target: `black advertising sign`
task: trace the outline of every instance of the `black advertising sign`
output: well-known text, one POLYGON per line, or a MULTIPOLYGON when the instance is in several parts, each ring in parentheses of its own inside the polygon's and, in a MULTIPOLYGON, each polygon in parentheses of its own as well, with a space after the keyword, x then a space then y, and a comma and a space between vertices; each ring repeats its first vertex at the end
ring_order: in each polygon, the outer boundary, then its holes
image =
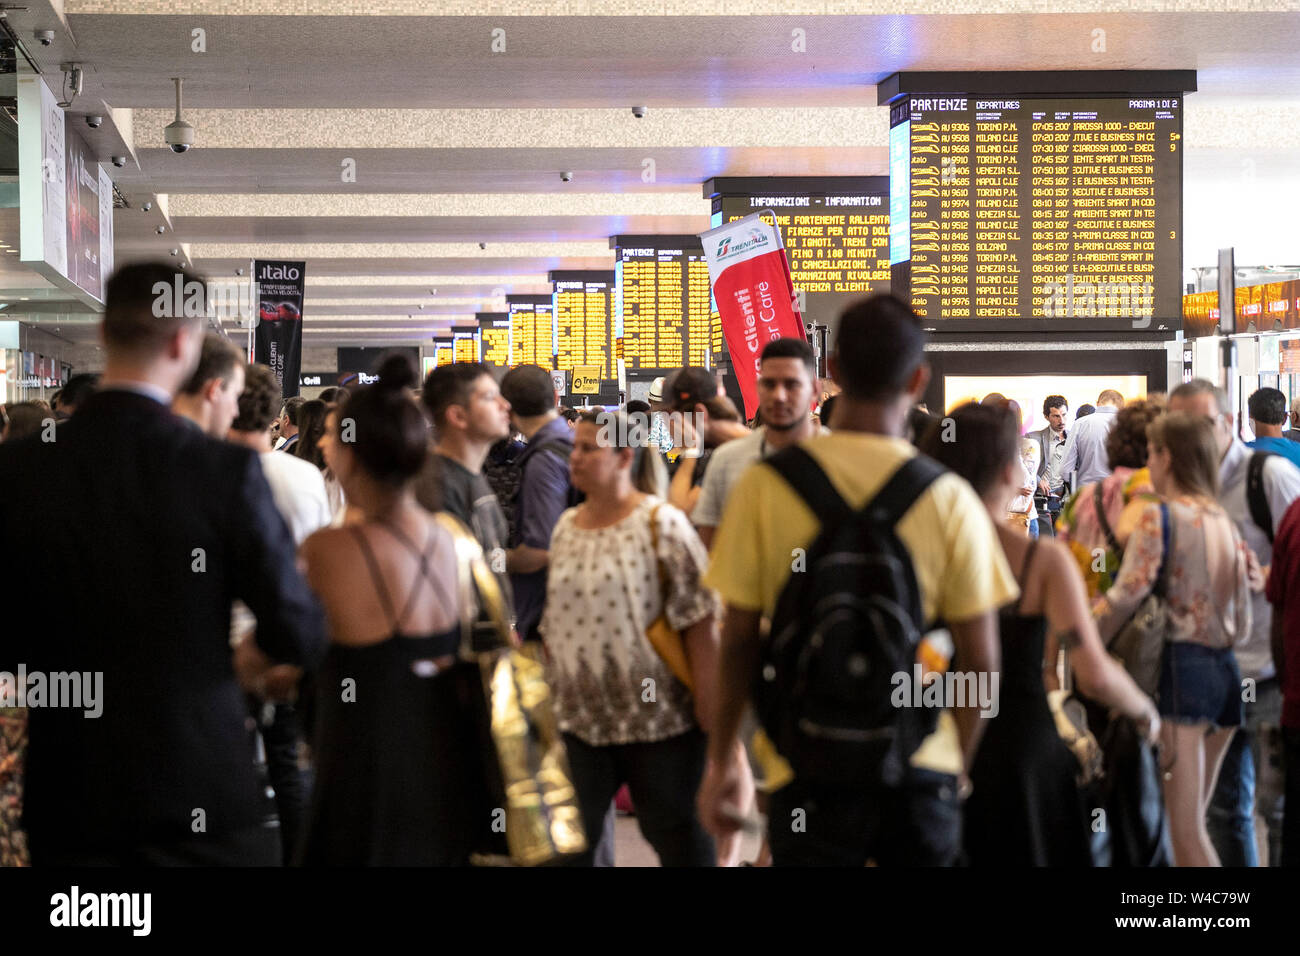
POLYGON ((254 273, 259 302, 259 312, 255 335, 255 361, 270 366, 281 385, 282 395, 287 398, 298 394, 302 352, 302 312, 304 289, 305 262, 255 260, 254 273))

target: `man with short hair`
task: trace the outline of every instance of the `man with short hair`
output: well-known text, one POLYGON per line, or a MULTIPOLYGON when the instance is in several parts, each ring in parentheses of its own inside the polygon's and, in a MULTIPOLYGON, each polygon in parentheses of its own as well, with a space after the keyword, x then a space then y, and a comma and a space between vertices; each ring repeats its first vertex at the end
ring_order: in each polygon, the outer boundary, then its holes
POLYGON ((506 560, 516 604, 517 629, 524 640, 541 640, 535 628, 540 621, 546 594, 550 537, 558 519, 571 502, 569 460, 573 447, 573 432, 557 410, 557 397, 549 371, 537 365, 521 365, 510 369, 501 381, 501 395, 509 403, 511 422, 527 443, 516 462, 521 474, 516 500, 516 523, 506 560))
POLYGON ((156 288, 203 283, 169 263, 142 262, 122 267, 108 280, 101 332, 107 359, 100 388, 58 432, 56 441, 0 444, 0 553, 24 555, 7 568, 6 587, 23 598, 11 603, 0 636, 0 670, 12 672, 21 661, 30 673, 93 675, 101 710, 88 716, 81 707, 30 707, 24 819, 35 866, 274 865, 280 857, 273 832, 264 829, 244 699, 233 668, 230 641, 231 603, 242 599, 258 618, 256 643, 272 661, 309 668, 325 653, 324 613, 295 566, 294 547, 254 453, 185 425, 169 409, 176 392, 192 377, 202 347, 203 321, 195 315, 158 313, 156 288))
POLYGON ((96 389, 99 378, 97 374, 83 373, 71 377, 61 390, 56 395, 57 400, 53 404, 56 419, 60 421, 66 420, 72 416, 85 400, 93 394, 96 389))
MULTIPOLYGON (((936 727, 907 761, 899 783, 862 790, 813 785, 799 775, 770 796, 769 837, 776 865, 824 864, 861 866, 871 860, 886 866, 951 865, 960 851, 960 797, 984 724, 975 701, 942 713, 936 727), (794 830, 789 822, 797 816, 804 825, 794 830)), ((769 461, 748 468, 735 484, 715 536, 706 583, 718 590, 726 603, 716 704, 706 774, 699 793, 700 820, 718 836, 738 830, 744 771, 735 750, 741 712, 758 677, 764 616, 770 620, 796 566, 792 559, 816 541, 822 525, 806 501, 769 461)), ((843 390, 837 401, 835 431, 799 444, 852 510, 862 509, 917 452, 903 437, 909 412, 925 391, 930 372, 924 356, 925 334, 918 318, 902 300, 878 294, 853 305, 843 315, 828 370, 843 390)), ((967 672, 994 673, 1001 664, 995 615, 1019 593, 986 508, 968 484, 955 474, 943 473, 908 504, 893 529, 911 557, 924 621, 945 620, 967 672)))
POLYGON ((1249 397, 1247 405, 1251 428, 1256 437, 1255 441, 1247 443, 1247 447, 1280 455, 1300 468, 1300 443, 1284 438, 1283 424, 1287 422, 1286 395, 1276 388, 1265 387, 1257 390, 1249 397))
POLYGON ((1054 522, 1060 511, 1064 493, 1063 483, 1053 486, 1051 482, 1053 467, 1059 472, 1059 460, 1063 455, 1068 436, 1066 425, 1068 402, 1062 395, 1049 395, 1043 402, 1043 414, 1047 424, 1043 429, 1030 433, 1027 437, 1037 441, 1040 452, 1039 464, 1037 472, 1038 483, 1035 504, 1037 509, 1040 535, 1054 536, 1054 522))
MULTIPOLYGON (((1234 649, 1242 677, 1246 725, 1234 735, 1225 754, 1207 816, 1207 828, 1223 866, 1258 866, 1254 824, 1256 807, 1267 828, 1270 859, 1276 861, 1281 855, 1281 803, 1280 754, 1275 746, 1281 715, 1281 694, 1272 659, 1270 640, 1272 610, 1264 593, 1252 593, 1252 631, 1249 640, 1234 649)), ((1168 407, 1170 412, 1188 412, 1211 420, 1220 451, 1219 502, 1231 518, 1262 568, 1272 564, 1272 542, 1290 505, 1300 496, 1300 471, 1285 458, 1259 451, 1252 453, 1236 435, 1231 400, 1223 390, 1205 379, 1195 379, 1171 391, 1168 407), (1252 507, 1249 489, 1252 461, 1255 457, 1261 495, 1252 507), (1253 511, 1268 511, 1257 520, 1253 511)))
POLYGON ((820 388, 813 349, 804 339, 780 338, 767 343, 761 354, 756 386, 761 425, 745 437, 725 443, 716 450, 702 483, 701 492, 691 516, 705 546, 709 547, 732 488, 739 477, 749 466, 775 452, 819 433, 811 415, 811 405, 820 388))
MULTIPOLYGON (((303 728, 294 698, 301 671, 287 666, 269 667, 255 648, 256 619, 240 601, 233 610, 232 637, 237 646, 237 662, 248 662, 257 679, 249 685, 266 704, 252 709, 264 742, 268 778, 275 794, 284 865, 293 862, 307 798, 306 782, 299 768, 299 743, 303 728)), ((277 508, 297 547, 316 530, 330 525, 332 515, 321 471, 309 462, 292 455, 278 455, 272 450, 269 430, 282 394, 274 373, 267 365, 249 364, 244 367, 244 388, 238 399, 238 412, 226 440, 256 452, 277 508)))
POLYGON ((284 400, 283 406, 279 420, 279 437, 274 450, 292 453, 299 438, 298 426, 299 420, 299 411, 307 400, 301 396, 292 396, 284 400))
POLYGON ((1077 472, 1077 477, 1071 481, 1071 487, 1078 488, 1108 476, 1111 472, 1105 446, 1107 437, 1115 422, 1115 415, 1125 402, 1123 396, 1117 390, 1105 389, 1098 395, 1095 412, 1082 418, 1076 417, 1076 424, 1070 431, 1060 457, 1054 461, 1048 472, 1048 483, 1050 488, 1059 488, 1077 472))
POLYGON ((420 397, 435 428, 435 442, 424 470, 416 480, 415 497, 429 511, 445 511, 459 520, 479 541, 487 561, 500 581, 503 595, 513 615, 505 548, 509 534, 505 516, 481 469, 491 446, 510 433, 510 404, 505 400, 489 368, 481 363, 460 362, 437 366, 427 377, 420 397))
POLYGON ((209 332, 204 335, 199 363, 191 377, 181 388, 172 403, 172 411, 212 438, 224 439, 229 431, 231 423, 238 414, 238 401, 244 386, 244 362, 240 351, 224 336, 209 332))

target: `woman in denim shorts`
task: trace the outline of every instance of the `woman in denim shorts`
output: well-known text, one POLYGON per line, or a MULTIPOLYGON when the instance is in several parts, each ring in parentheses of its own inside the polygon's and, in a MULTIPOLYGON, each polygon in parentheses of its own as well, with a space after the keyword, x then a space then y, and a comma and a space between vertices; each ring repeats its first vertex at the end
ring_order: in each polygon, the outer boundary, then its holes
POLYGON ((1233 522, 1217 503, 1219 454, 1210 422, 1183 412, 1163 415, 1148 427, 1149 465, 1153 487, 1162 501, 1147 504, 1127 545, 1115 583, 1093 606, 1101 636, 1108 642, 1123 627, 1163 574, 1170 615, 1158 691, 1158 706, 1163 719, 1162 746, 1172 764, 1163 794, 1170 821, 1175 862, 1179 866, 1219 866, 1219 861, 1205 826, 1207 804, 1232 734, 1243 721, 1240 674, 1232 649, 1251 634, 1247 553, 1233 522), (1166 556, 1165 537, 1172 543, 1166 556))

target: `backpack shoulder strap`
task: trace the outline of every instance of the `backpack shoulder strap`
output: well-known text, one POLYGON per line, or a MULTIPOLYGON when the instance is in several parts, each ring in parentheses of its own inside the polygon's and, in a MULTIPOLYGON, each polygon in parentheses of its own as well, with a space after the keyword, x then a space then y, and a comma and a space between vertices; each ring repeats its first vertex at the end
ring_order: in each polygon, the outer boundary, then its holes
POLYGON ((844 520, 851 514, 851 510, 816 460, 802 447, 795 445, 782 450, 766 459, 763 464, 774 469, 799 495, 818 518, 823 527, 833 526, 837 522, 844 520))
POLYGON ((1111 551, 1115 554, 1117 559, 1122 560, 1124 552, 1117 539, 1106 515, 1103 500, 1104 489, 1102 481, 1098 481, 1094 486, 1093 497, 1096 519, 1111 551))
POLYGON ((1273 519, 1264 486, 1264 471, 1267 459, 1273 457, 1273 453, 1265 451, 1254 451, 1248 463, 1246 487, 1248 507, 1253 521, 1266 535, 1270 544, 1274 541, 1273 519))
POLYGON ((867 506, 877 521, 888 527, 893 527, 909 508, 946 469, 936 461, 922 454, 917 454, 901 465, 867 506))

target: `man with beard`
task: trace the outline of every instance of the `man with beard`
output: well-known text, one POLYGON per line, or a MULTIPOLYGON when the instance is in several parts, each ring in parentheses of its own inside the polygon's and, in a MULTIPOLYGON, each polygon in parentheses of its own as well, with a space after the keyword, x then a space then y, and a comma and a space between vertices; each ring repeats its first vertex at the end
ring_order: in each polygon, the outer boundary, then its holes
POLYGON ((814 352, 806 340, 782 337, 771 342, 762 351, 757 385, 761 425, 746 437, 725 443, 716 450, 704 479, 700 496, 691 517, 705 545, 711 546, 714 531, 720 520, 731 488, 747 467, 773 453, 817 434, 817 427, 810 413, 812 401, 819 391, 814 352))

